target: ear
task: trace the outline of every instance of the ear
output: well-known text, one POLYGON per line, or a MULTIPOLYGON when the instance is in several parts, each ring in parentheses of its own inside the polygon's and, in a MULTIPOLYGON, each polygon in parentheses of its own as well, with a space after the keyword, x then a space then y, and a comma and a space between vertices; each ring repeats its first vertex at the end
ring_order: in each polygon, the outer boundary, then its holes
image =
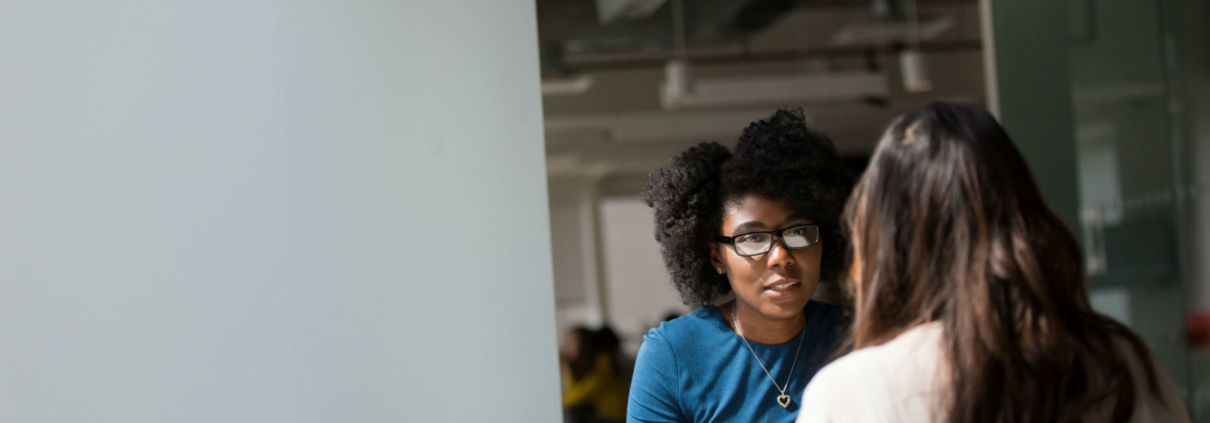
POLYGON ((722 269, 727 270, 721 257, 721 252, 720 244, 716 243, 710 243, 710 256, 711 264, 717 269, 722 269))

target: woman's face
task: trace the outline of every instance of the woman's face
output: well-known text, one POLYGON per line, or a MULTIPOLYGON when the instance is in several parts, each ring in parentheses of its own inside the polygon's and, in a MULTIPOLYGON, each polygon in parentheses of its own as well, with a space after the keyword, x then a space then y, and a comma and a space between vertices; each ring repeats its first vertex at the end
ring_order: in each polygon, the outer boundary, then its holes
MULTIPOLYGON (((806 248, 798 249, 788 249, 780 238, 775 238, 771 249, 765 253, 747 257, 739 255, 729 243, 715 243, 712 249, 712 260, 715 267, 721 267, 726 273, 737 300, 737 306, 745 306, 771 320, 797 318, 814 293, 818 284, 823 246, 821 242, 806 248)), ((720 235, 733 237, 753 232, 776 231, 806 224, 817 223, 796 212, 784 201, 774 201, 755 194, 744 195, 738 204, 729 206, 724 215, 720 235)))
POLYGON ((563 342, 560 346, 560 355, 569 360, 575 359, 579 354, 579 337, 577 331, 573 330, 567 332, 564 336, 563 342))

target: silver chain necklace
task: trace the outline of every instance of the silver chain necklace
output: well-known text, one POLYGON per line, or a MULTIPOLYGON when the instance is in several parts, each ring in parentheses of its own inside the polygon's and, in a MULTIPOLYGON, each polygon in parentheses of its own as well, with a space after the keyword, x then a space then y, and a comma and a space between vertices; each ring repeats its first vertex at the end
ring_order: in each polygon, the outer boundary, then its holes
POLYGON ((785 393, 794 374, 793 371, 798 359, 802 343, 805 337, 806 317, 804 313, 804 325, 800 335, 800 340, 784 387, 778 385, 776 381, 757 355, 754 350, 743 335, 738 320, 738 303, 733 309, 733 318, 736 332, 755 358, 770 380, 780 392, 776 402, 784 408, 787 408, 791 401, 791 397, 785 393))

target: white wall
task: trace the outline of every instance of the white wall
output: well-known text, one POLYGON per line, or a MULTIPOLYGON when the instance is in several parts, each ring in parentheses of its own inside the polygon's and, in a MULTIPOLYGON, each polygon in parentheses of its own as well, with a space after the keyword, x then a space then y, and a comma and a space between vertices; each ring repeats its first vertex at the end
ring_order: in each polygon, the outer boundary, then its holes
POLYGON ((658 324, 664 315, 671 311, 683 314, 689 310, 680 300, 669 280, 669 276, 662 260, 658 242, 654 238, 653 210, 636 197, 605 197, 600 200, 601 235, 605 270, 605 285, 607 314, 616 331, 627 341, 625 347, 636 353, 643 333, 658 324))
POLYGON ((556 299, 557 303, 583 303, 587 295, 585 283, 586 272, 592 271, 585 261, 584 242, 589 241, 584 239, 580 197, 578 193, 559 190, 552 183, 549 200, 550 206, 552 241, 552 254, 556 299))
POLYGON ((375 2, 350 0, 246 1, 0 1, 0 422, 556 422, 559 417, 553 298, 533 2, 488 0, 375 2))
POLYGON ((595 183, 590 179, 548 179, 553 269, 556 300, 556 325, 560 336, 575 326, 599 327, 604 320, 600 300, 599 267, 596 226, 596 194, 595 183))

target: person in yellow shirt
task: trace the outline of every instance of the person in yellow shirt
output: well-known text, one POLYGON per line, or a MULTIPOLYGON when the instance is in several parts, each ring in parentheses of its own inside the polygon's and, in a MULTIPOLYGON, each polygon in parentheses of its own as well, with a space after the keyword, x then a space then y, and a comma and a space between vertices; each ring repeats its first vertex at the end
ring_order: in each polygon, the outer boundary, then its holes
POLYGON ((562 400, 565 423, 599 423, 624 422, 626 414, 627 392, 625 381, 617 355, 616 339, 610 341, 604 329, 600 334, 584 327, 576 327, 567 333, 561 346, 560 359, 563 370, 564 391, 562 400))

